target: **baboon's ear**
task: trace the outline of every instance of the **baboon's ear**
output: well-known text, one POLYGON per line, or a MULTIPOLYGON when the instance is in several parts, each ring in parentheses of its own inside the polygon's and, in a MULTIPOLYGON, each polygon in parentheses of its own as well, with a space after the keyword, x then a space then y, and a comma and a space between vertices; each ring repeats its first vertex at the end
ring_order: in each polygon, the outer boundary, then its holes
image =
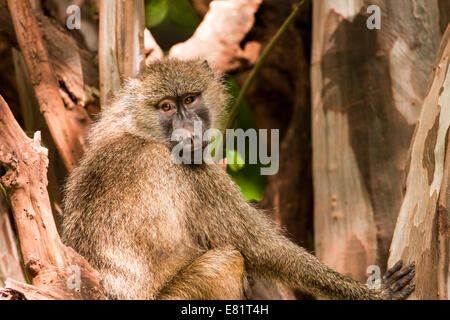
POLYGON ((202 65, 203 66, 209 70, 212 70, 207 60, 205 60, 207 59, 203 60, 202 65))

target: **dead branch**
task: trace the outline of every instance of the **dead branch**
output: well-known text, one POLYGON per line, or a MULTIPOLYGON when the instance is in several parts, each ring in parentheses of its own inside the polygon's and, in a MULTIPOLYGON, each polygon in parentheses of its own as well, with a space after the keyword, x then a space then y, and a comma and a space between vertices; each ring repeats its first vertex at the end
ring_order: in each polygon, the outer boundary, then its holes
POLYGON ((117 1, 117 24, 116 35, 119 46, 117 51, 120 74, 126 77, 135 77, 142 69, 144 65, 144 60, 145 56, 144 47, 145 15, 144 1, 140 0, 130 0, 126 1, 117 1))
POLYGON ((108 6, 107 0, 100 0, 99 3, 100 20, 99 25, 99 63, 100 85, 100 98, 101 106, 103 107, 107 100, 110 94, 118 89, 120 85, 120 75, 116 52, 117 48, 115 31, 116 27, 116 15, 117 8, 114 2, 112 6, 110 2, 108 6))
POLYGON ((47 50, 43 42, 41 33, 36 19, 28 1, 22 0, 13 1, 9 0, 7 2, 17 39, 26 63, 29 76, 37 99, 39 103, 40 110, 45 119, 56 146, 67 169, 71 171, 84 151, 83 140, 83 136, 77 136, 73 133, 77 131, 73 121, 67 113, 60 92, 58 82, 54 74, 53 69, 50 63, 47 50))
POLYGON ((211 2, 209 10, 201 23, 191 38, 185 42, 173 46, 170 51, 170 56, 183 59, 196 58, 200 57, 208 60, 212 67, 221 72, 228 72, 236 69, 244 65, 254 64, 258 58, 260 49, 259 43, 249 41, 243 50, 240 45, 246 35, 254 25, 255 18, 255 14, 263 0, 242 0, 216 1, 211 2))
MULTIPOLYGON (((0 130, 2 134, 0 138, 0 163, 1 171, 0 182, 5 188, 9 197, 13 214, 17 227, 26 272, 33 285, 39 289, 28 286, 21 286, 20 291, 26 296, 36 291, 50 292, 52 296, 61 299, 100 299, 105 298, 100 288, 98 272, 92 269, 85 259, 79 255, 72 249, 63 245, 59 237, 53 218, 47 190, 47 169, 48 165, 47 150, 40 145, 40 132, 36 132, 33 139, 28 138, 15 120, 8 106, 0 95, 0 130), (79 276, 80 282, 80 287, 72 287, 68 284, 72 276, 79 276)), ((0 290, 0 296, 7 296, 11 291, 6 292, 0 290)))
POLYGON ((145 56, 144 47, 144 31, 145 27, 144 6, 144 1, 140 0, 118 1, 111 1, 99 0, 100 10, 99 41, 100 90, 101 102, 102 107, 106 102, 111 93, 119 89, 122 80, 127 77, 134 77, 140 72, 144 65, 145 56))
MULTIPOLYGON (((99 104, 98 89, 99 85, 98 64, 96 56, 92 53, 83 48, 73 39, 69 33, 60 27, 51 19, 45 16, 41 12, 36 12, 36 16, 49 57, 50 62, 54 70, 61 87, 71 99, 73 101, 67 106, 75 105, 76 109, 70 110, 78 121, 83 123, 88 120, 86 113, 82 108, 88 108, 92 105, 99 104)), ((0 0, 0 37, 16 49, 20 49, 18 44, 9 12, 7 7, 6 0, 0 0)))

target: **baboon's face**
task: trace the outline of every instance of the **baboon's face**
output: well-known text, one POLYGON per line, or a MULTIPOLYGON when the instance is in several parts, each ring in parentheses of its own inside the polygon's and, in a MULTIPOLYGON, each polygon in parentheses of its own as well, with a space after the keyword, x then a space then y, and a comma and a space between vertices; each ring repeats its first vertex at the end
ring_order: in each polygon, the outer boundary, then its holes
POLYGON ((159 114, 159 120, 167 139, 170 139, 173 145, 182 141, 191 146, 192 151, 198 148, 203 148, 207 145, 207 141, 202 141, 203 133, 210 128, 210 113, 201 92, 189 92, 177 95, 164 97, 157 105, 159 114))
POLYGON ((211 128, 219 129, 227 101, 228 96, 221 78, 213 72, 205 61, 197 60, 184 61, 172 59, 167 59, 152 64, 140 75, 139 79, 132 84, 128 94, 136 98, 130 105, 135 126, 140 134, 166 144, 170 148, 181 142, 193 151, 207 146, 208 141, 203 141, 205 131, 211 128))

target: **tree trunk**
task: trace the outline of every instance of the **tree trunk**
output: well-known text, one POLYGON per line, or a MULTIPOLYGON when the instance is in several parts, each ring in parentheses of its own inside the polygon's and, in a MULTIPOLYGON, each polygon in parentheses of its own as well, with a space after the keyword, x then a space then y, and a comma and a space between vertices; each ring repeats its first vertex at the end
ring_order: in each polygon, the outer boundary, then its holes
POLYGON ((448 299, 450 287, 449 269, 450 201, 448 197, 450 190, 450 137, 448 133, 450 125, 450 26, 444 36, 436 66, 431 76, 428 92, 426 96, 409 154, 405 197, 401 207, 391 246, 391 253, 389 259, 389 265, 393 265, 397 260, 402 259, 407 262, 416 261, 416 289, 411 298, 424 299, 448 299))
POLYGON ((56 225, 59 226, 60 222, 61 212, 60 205, 62 197, 59 182, 67 175, 67 171, 58 155, 56 147, 44 118, 39 110, 39 105, 35 96, 23 56, 17 49, 12 48, 12 53, 15 72, 16 84, 20 103, 20 107, 24 122, 23 127, 26 132, 33 132, 40 131, 43 143, 47 147, 48 151, 49 162, 54 164, 48 167, 48 181, 49 179, 48 190, 54 215, 56 225))
POLYGON ((134 77, 143 69, 145 57, 144 46, 144 31, 145 27, 144 4, 144 0, 130 0, 126 1, 120 0, 111 1, 105 0, 100 0, 99 54, 100 78, 100 94, 102 107, 106 103, 111 94, 119 89, 124 78, 134 77))
POLYGON ((46 122, 53 139, 66 168, 70 170, 74 167, 84 151, 83 132, 66 108, 60 92, 58 80, 54 73, 52 65, 36 18, 28 1, 22 0, 13 1, 7 0, 8 7, 14 27, 16 38, 23 55, 34 92, 39 105, 40 110, 46 122))
POLYGON ((412 134, 418 119, 425 94, 427 80, 433 65, 441 36, 438 18, 439 14, 437 0, 385 0, 333 1, 315 0, 313 5, 312 102, 313 162, 313 176, 315 195, 315 244, 318 257, 329 266, 358 280, 366 280, 366 270, 369 265, 378 265, 381 269, 385 267, 395 223, 402 199, 401 185, 412 134), (367 13, 368 5, 376 4, 381 10, 380 30, 369 30, 366 23, 371 14, 367 13))
POLYGON ((47 150, 41 146, 40 133, 36 132, 33 139, 27 137, 15 120, 6 103, 0 95, 0 143, 1 147, 0 158, 0 182, 7 192, 16 225, 25 267, 25 271, 33 286, 26 285, 20 282, 10 280, 5 282, 9 289, 0 289, 0 297, 8 297, 9 290, 14 289, 20 292, 27 298, 38 298, 35 294, 39 291, 39 298, 80 299, 100 299, 105 298, 100 287, 100 281, 97 271, 93 270, 85 259, 79 255, 72 249, 63 245, 58 235, 51 211, 50 200, 46 189, 47 185, 47 169, 48 165, 47 150), (67 285, 73 276, 78 279, 79 287, 67 285))

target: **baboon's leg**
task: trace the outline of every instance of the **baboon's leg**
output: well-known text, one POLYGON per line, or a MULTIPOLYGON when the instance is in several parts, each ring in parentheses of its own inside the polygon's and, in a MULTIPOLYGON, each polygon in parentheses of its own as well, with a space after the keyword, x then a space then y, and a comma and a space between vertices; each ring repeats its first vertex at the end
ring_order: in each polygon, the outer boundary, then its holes
POLYGON ((228 248, 210 250, 195 260, 189 265, 178 273, 164 289, 158 294, 157 299, 164 300, 195 300, 218 299, 228 300, 235 299, 242 299, 243 295, 244 277, 244 259, 238 250, 228 248))

